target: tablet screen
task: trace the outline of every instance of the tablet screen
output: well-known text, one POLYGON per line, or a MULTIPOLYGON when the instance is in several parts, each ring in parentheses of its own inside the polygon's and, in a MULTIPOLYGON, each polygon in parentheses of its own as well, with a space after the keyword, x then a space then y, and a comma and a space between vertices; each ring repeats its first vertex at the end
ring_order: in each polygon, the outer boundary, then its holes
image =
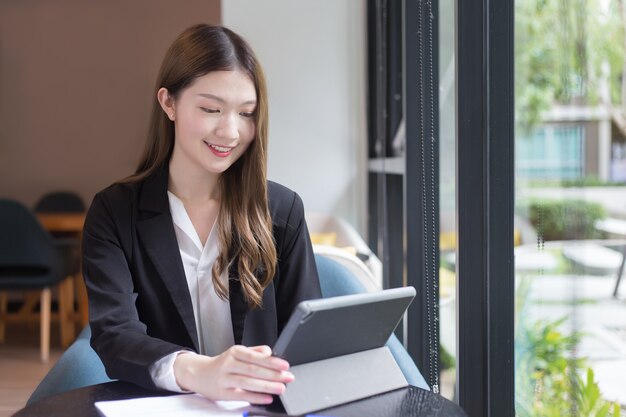
POLYGON ((297 306, 274 346, 273 354, 285 359, 292 365, 296 365, 376 348, 383 346, 391 335, 416 293, 414 287, 404 287, 371 293, 365 293, 321 299, 303 301, 297 306))

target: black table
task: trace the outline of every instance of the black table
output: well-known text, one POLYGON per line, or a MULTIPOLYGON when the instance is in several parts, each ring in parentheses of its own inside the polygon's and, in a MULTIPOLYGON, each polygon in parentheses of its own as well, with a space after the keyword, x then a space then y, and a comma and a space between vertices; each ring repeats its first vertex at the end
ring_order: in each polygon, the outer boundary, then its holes
MULTIPOLYGON (((416 387, 410 387, 397 390, 340 406, 321 411, 315 413, 337 417, 441 417, 467 417, 463 410, 456 404, 436 394, 416 387)), ((79 417, 100 416, 94 405, 95 401, 117 400, 153 396, 163 396, 162 392, 150 391, 125 382, 116 381, 73 390, 44 399, 19 411, 13 417, 32 417, 37 416, 56 417, 79 417)), ((272 406, 269 411, 281 412, 276 406, 272 406)))

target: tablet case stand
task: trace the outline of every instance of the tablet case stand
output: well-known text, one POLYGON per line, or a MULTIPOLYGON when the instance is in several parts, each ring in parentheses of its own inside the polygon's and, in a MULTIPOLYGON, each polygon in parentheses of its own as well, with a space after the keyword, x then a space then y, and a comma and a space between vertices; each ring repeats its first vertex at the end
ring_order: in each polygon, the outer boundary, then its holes
POLYGON ((287 413, 291 415, 303 414, 331 407, 408 386, 407 382, 398 365, 387 347, 383 347, 293 366, 289 370, 295 375, 295 380, 287 385, 286 391, 279 397, 287 413))

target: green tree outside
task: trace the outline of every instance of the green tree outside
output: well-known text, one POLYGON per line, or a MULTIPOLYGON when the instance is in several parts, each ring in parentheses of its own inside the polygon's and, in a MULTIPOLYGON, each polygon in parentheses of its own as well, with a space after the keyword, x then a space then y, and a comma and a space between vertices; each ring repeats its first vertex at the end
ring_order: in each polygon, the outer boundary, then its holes
POLYGON ((624 10, 624 0, 517 0, 515 12, 515 95, 516 125, 528 131, 541 122, 541 115, 555 103, 566 104, 580 103, 594 105, 603 100, 602 91, 603 79, 608 87, 608 105, 619 106, 626 102, 622 97, 626 92, 622 76, 625 67, 624 54, 626 14, 624 10))

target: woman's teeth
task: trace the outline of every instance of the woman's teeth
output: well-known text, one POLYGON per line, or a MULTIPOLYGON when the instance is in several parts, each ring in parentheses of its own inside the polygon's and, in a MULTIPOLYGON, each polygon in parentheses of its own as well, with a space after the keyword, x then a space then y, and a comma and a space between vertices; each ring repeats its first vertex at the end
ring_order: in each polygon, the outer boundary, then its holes
POLYGON ((219 152, 224 153, 228 152, 232 150, 232 148, 219 146, 218 145, 210 144, 208 145, 219 152))

